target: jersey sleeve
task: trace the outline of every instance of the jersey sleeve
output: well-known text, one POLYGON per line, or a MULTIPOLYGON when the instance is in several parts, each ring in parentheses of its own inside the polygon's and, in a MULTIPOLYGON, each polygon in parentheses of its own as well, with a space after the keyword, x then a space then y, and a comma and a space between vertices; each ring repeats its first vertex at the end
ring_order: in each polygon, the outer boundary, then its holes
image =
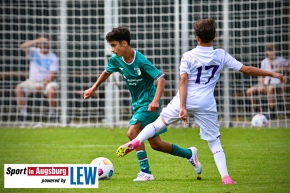
POLYGON ((155 66, 147 59, 145 58, 144 62, 142 62, 142 67, 154 80, 158 80, 160 77, 164 76, 164 73, 161 71, 155 66))
POLYGON ((114 56, 112 56, 109 60, 105 68, 106 72, 111 73, 119 71, 118 70, 118 69, 114 64, 114 56))
POLYGON ((233 57, 231 55, 224 51, 225 52, 224 59, 224 64, 226 68, 227 66, 227 68, 239 71, 243 65, 242 63, 238 61, 233 57))
POLYGON ((187 73, 185 74, 191 74, 191 69, 190 71, 191 66, 189 62, 188 62, 189 60, 187 56, 185 55, 183 55, 181 59, 180 66, 180 75, 187 73))
POLYGON ((34 53, 37 53, 38 51, 38 49, 36 47, 32 46, 33 47, 29 47, 28 50, 28 54, 26 55, 30 58, 33 57, 34 53))

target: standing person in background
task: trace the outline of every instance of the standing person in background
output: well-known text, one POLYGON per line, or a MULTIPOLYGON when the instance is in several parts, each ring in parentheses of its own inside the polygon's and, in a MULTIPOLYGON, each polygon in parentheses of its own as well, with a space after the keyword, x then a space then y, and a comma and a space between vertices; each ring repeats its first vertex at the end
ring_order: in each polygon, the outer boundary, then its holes
POLYGON ((283 80, 283 75, 278 73, 265 71, 258 68, 243 65, 224 50, 213 48, 213 41, 216 36, 216 25, 214 19, 200 19, 194 24, 194 28, 198 45, 197 47, 183 54, 180 64, 180 78, 179 91, 166 108, 164 108, 157 119, 153 123, 149 124, 140 132, 136 138, 118 148, 117 151, 118 156, 123 156, 135 149, 145 140, 151 138, 156 132, 160 132, 167 126, 180 120, 184 121, 185 124, 188 124, 188 116, 194 116, 195 122, 200 126, 200 135, 201 139, 206 140, 213 155, 214 159, 222 180, 222 184, 236 184, 229 175, 227 167, 225 154, 221 144, 220 137, 221 136, 219 127, 216 101, 214 97, 214 90, 223 69, 228 68, 236 70, 248 75, 257 76, 269 76, 283 80))
POLYGON ((50 51, 48 36, 41 36, 33 40, 29 40, 20 45, 21 50, 25 52, 30 61, 29 74, 29 78, 25 81, 17 85, 14 91, 16 97, 18 109, 20 113, 20 120, 25 121, 27 117, 27 96, 33 93, 35 94, 41 92, 43 92, 48 99, 49 109, 49 121, 56 121, 57 95, 57 87, 58 89, 57 76, 59 69, 58 58, 54 52, 50 51))
MULTIPOLYGON (((279 82, 281 81, 277 78, 272 77, 268 76, 260 76, 258 80, 258 85, 251 87, 247 89, 246 94, 247 96, 251 97, 251 101, 253 114, 255 114, 262 111, 263 110, 258 107, 257 108, 257 103, 255 99, 251 96, 259 94, 257 93, 263 94, 267 94, 268 103, 269 105, 270 115, 270 119, 275 119, 277 115, 276 116, 275 110, 276 112, 276 88, 281 88, 281 91, 284 92, 286 88, 284 84, 288 83, 287 82, 287 78, 285 76, 284 78, 284 82, 279 82)), ((276 49, 274 44, 270 44, 266 46, 266 57, 261 63, 261 69, 264 70, 271 72, 282 72, 288 68, 289 68, 289 61, 282 57, 278 56, 276 56, 276 49)))

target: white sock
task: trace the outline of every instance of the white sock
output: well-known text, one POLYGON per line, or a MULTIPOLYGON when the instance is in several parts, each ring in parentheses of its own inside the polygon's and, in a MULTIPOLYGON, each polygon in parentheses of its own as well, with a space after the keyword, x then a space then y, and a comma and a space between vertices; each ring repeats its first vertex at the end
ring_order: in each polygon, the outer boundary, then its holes
POLYGON ((20 114, 24 116, 27 116, 27 108, 21 108, 20 110, 20 114))
POLYGON ((49 110, 49 116, 55 115, 56 114, 56 110, 51 108, 49 110))
POLYGON ((164 129, 166 126, 163 122, 159 116, 154 122, 147 125, 138 135, 135 139, 139 140, 141 143, 148 139, 152 137, 157 133, 164 129))
POLYGON ((208 141, 208 144, 213 154, 216 165, 221 176, 221 177, 228 176, 229 176, 226 163, 226 159, 225 154, 221 145, 220 139, 218 137, 217 139, 212 141, 208 141))

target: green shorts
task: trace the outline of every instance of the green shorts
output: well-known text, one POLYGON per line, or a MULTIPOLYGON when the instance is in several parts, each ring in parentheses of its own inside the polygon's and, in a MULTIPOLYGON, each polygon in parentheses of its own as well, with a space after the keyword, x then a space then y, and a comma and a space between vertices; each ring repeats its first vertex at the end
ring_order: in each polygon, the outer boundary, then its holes
MULTIPOLYGON (((155 121, 159 116, 160 110, 161 108, 156 111, 152 112, 146 111, 142 111, 138 112, 138 111, 134 113, 130 121, 129 122, 130 125, 134 125, 141 122, 141 131, 146 126, 151 123, 155 121)), ((166 128, 161 131, 155 134, 154 136, 157 136, 167 131, 167 128, 166 128)))

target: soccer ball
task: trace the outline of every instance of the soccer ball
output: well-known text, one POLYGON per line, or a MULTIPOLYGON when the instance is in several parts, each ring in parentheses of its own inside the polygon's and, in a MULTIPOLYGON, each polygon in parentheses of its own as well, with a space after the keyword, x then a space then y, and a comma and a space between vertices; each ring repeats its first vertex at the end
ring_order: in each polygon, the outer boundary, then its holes
POLYGON ((99 180, 110 179, 112 176, 114 172, 114 167, 112 163, 108 158, 103 157, 99 157, 92 160, 91 164, 93 164, 97 165, 98 171, 98 178, 99 180))
POLYGON ((259 128, 267 126, 268 122, 268 121, 265 115, 264 115, 260 113, 258 114, 257 114, 253 117, 251 121, 251 125, 254 127, 259 127, 259 128))

